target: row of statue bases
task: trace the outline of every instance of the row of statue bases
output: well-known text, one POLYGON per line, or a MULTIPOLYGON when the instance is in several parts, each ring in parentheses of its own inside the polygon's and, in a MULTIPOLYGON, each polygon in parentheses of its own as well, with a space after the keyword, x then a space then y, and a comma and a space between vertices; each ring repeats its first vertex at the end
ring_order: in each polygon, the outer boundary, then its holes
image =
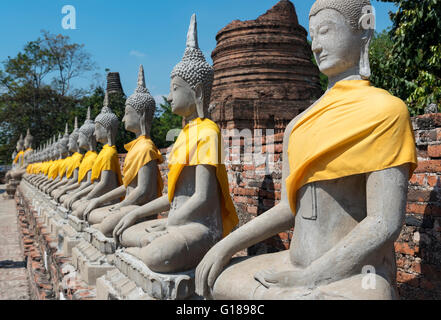
POLYGON ((127 100, 123 121, 126 129, 136 134, 136 139, 125 146, 128 152, 121 172, 114 143, 119 121, 110 108, 107 93, 101 113, 92 121, 89 110, 86 122, 79 129, 76 122, 74 131, 33 151, 30 133, 18 143, 14 168, 7 175, 8 185, 17 186, 21 197, 36 211, 58 242, 59 250, 72 259, 69 276, 96 287, 96 299, 398 299, 395 283, 396 265, 393 245, 403 225, 408 180, 416 166, 415 144, 407 110, 403 102, 385 91, 370 86, 368 51, 372 31, 362 29, 357 23, 362 19, 362 7, 370 1, 319 0, 314 3, 309 17, 313 51, 320 68, 330 79, 329 90, 313 105, 289 124, 284 137, 282 199, 279 204, 237 229, 238 217, 229 192, 229 183, 225 165, 219 160, 217 151, 222 140, 218 126, 208 118, 207 113, 214 73, 198 46, 196 16, 192 15, 184 57, 172 70, 170 100, 173 112, 184 117, 186 124, 169 155, 168 192, 162 195, 164 185, 158 165, 164 161, 149 134, 156 103, 145 86, 144 73, 141 65, 136 90, 127 100), (231 258, 238 252, 295 226, 289 250, 249 257, 231 258), (157 219, 158 214, 169 211, 167 219, 157 219), (104 146, 98 155, 95 150, 97 142, 104 146))

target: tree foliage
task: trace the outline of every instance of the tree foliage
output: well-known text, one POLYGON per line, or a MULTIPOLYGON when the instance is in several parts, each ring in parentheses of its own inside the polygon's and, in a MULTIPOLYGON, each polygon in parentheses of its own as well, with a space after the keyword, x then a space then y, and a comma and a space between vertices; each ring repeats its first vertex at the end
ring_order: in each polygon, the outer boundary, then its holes
POLYGON ((25 135, 28 127, 34 137, 34 144, 38 143, 42 144, 58 133, 64 133, 66 121, 72 130, 75 115, 85 114, 84 110, 87 105, 82 107, 82 101, 86 91, 76 90, 71 86, 71 80, 94 70, 94 64, 89 55, 82 46, 71 42, 68 36, 53 35, 43 31, 43 37, 25 44, 24 49, 14 57, 8 57, 3 63, 3 67, 0 73, 0 163, 7 164, 11 163, 11 155, 15 148, 16 142, 21 134, 25 135))
POLYGON ((398 11, 390 14, 393 25, 388 33, 377 34, 371 50, 371 59, 373 76, 372 81, 374 85, 385 89, 404 100, 408 105, 412 115, 422 114, 426 106, 432 102, 439 106, 441 102, 441 43, 440 39, 441 29, 441 0, 379 0, 383 2, 392 2, 398 5, 398 11))
POLYGON ((151 136, 158 148, 166 148, 173 144, 173 141, 167 141, 167 134, 170 130, 174 129, 178 129, 182 128, 182 117, 172 113, 171 105, 164 96, 163 99, 163 103, 160 104, 156 111, 155 116, 153 120, 151 132, 151 136))

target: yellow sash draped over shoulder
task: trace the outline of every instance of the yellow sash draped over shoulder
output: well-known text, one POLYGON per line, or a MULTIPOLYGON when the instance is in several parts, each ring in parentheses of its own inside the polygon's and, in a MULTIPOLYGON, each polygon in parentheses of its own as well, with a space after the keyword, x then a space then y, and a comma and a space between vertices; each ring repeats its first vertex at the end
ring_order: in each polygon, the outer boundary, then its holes
MULTIPOLYGON (((152 140, 143 135, 129 143, 124 146, 128 153, 125 159, 123 169, 123 183, 126 188, 129 185, 137 175, 139 170, 144 166, 153 160, 157 160, 158 165, 159 164, 163 163, 163 158, 160 152, 152 140)), ((162 196, 163 186, 163 182, 161 174, 157 165, 157 183, 158 197, 162 196)))
POLYGON ((50 167, 52 166, 52 165, 54 161, 52 160, 47 162, 46 163, 46 164, 44 168, 43 172, 47 177, 49 174, 50 167))
POLYGON ((309 111, 295 124, 290 137, 288 151, 290 174, 286 181, 287 191, 292 212, 296 214, 296 192, 305 185, 312 182, 337 179, 347 176, 378 171, 410 163, 410 178, 417 165, 417 159, 414 134, 408 110, 403 101, 393 96, 384 90, 370 86, 370 82, 365 80, 345 80, 336 83, 313 108, 309 111))
POLYGON ((63 178, 66 173, 67 168, 69 165, 71 161, 71 157, 67 157, 67 158, 60 160, 60 163, 58 172, 58 176, 61 180, 63 178))
POLYGON ((221 203, 223 227, 223 237, 227 236, 238 223, 238 217, 230 195, 228 177, 226 169, 223 160, 224 153, 222 136, 219 128, 212 120, 198 118, 185 126, 178 137, 169 157, 168 190, 168 197, 171 204, 174 197, 175 190, 178 179, 182 171, 185 166, 208 165, 215 166, 217 179, 222 192, 221 203))
POLYGON ((83 159, 83 155, 81 153, 75 152, 71 157, 71 159, 67 167, 66 176, 69 180, 70 179, 75 169, 79 168, 82 160, 83 159))
POLYGON ((92 168, 92 174, 91 181, 93 182, 100 178, 102 171, 112 171, 117 174, 118 182, 118 186, 123 184, 122 180, 121 173, 117 151, 116 146, 110 146, 106 144, 101 151, 96 159, 94 164, 92 168))
POLYGON ((20 157, 24 154, 24 151, 20 151, 16 156, 14 160, 13 161, 14 165, 15 164, 19 161, 20 157))
POLYGON ((80 165, 79 170, 78 183, 80 183, 84 180, 87 175, 87 173, 91 170, 98 155, 95 151, 88 151, 85 155, 80 165))
POLYGON ((59 168, 62 160, 55 160, 50 167, 48 173, 48 177, 53 180, 58 177, 59 172, 59 168))

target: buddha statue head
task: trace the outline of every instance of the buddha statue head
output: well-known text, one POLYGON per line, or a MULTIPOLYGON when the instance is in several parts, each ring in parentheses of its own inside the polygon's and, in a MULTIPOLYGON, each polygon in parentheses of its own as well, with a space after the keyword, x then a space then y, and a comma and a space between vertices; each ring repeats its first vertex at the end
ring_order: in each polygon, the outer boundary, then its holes
POLYGON ((68 150, 69 136, 68 129, 68 125, 66 122, 65 132, 63 136, 59 139, 58 146, 59 154, 62 158, 63 157, 67 156, 69 149, 68 150))
POLYGON ((79 138, 78 119, 79 118, 75 117, 74 128, 73 132, 71 133, 69 137, 68 148, 70 152, 79 152, 78 138, 79 138))
POLYGON ((17 152, 23 151, 24 147, 24 144, 23 135, 21 134, 18 141, 17 140, 16 148, 17 152))
POLYGON ((96 141, 94 133, 95 129, 95 124, 93 120, 91 120, 91 110, 89 106, 88 108, 86 120, 79 130, 78 140, 78 144, 79 148, 86 150, 95 150, 96 146, 96 141))
POLYGON ((187 38, 186 49, 183 58, 174 68, 171 74, 171 80, 170 93, 168 99, 171 105, 173 113, 177 114, 185 118, 191 117, 196 111, 199 118, 204 118, 208 116, 208 111, 210 100, 211 92, 214 76, 214 71, 211 65, 206 61, 204 56, 198 45, 197 27, 196 14, 192 15, 187 38))
POLYGON ((115 140, 119 124, 119 121, 117 117, 112 111, 109 106, 108 92, 106 90, 105 99, 104 97, 103 107, 99 115, 95 119, 95 131, 94 133, 97 141, 103 144, 107 144, 112 147, 115 143, 115 140))
POLYGON ((56 134, 53 138, 53 141, 51 147, 51 158, 54 160, 58 159, 59 155, 58 147, 58 140, 59 140, 61 140, 61 134, 59 134, 57 139, 56 134))
POLYGON ((32 135, 30 133, 30 129, 28 129, 27 132, 27 134, 24 140, 24 148, 27 149, 32 147, 32 144, 34 139, 32 135))
POLYGON ((309 17, 309 28, 312 41, 312 49, 320 71, 331 78, 344 73, 350 70, 357 70, 362 79, 369 79, 371 73, 369 62, 369 45, 374 32, 374 24, 375 20, 370 0, 317 0, 312 6, 309 17))
POLYGON ((139 69, 137 87, 134 93, 126 100, 125 113, 123 120, 126 130, 141 135, 149 136, 156 105, 155 101, 146 87, 143 66, 141 65, 139 69))

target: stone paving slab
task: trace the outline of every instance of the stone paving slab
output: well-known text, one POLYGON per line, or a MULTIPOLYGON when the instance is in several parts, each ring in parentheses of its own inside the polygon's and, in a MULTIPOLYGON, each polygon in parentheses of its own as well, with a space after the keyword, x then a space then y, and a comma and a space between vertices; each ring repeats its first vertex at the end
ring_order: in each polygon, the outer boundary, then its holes
MULTIPOLYGON (((7 200, 0 196, 0 261, 10 260, 16 262, 21 262, 25 260, 21 245, 20 231, 19 231, 16 211, 15 200, 7 200)), ((0 268, 0 300, 29 300, 30 298, 28 277, 26 268, 0 268)), ((0 184, 0 190, 4 190, 5 186, 0 184)))

